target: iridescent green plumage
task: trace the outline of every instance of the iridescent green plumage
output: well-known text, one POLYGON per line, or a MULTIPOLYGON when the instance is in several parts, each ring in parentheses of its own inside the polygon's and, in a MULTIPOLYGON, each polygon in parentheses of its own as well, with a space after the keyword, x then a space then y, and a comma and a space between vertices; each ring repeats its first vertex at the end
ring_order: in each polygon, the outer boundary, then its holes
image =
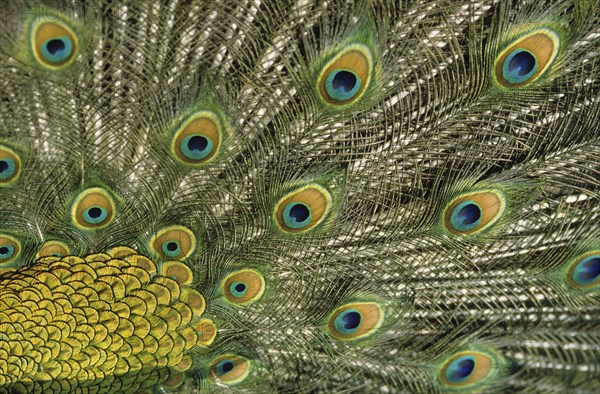
POLYGON ((600 117, 600 7, 590 0, 532 1, 235 1, 48 0, 3 2, 0 24, 0 392, 195 392, 408 393, 475 392, 595 392, 600 390, 600 285, 600 137, 597 124, 600 117))

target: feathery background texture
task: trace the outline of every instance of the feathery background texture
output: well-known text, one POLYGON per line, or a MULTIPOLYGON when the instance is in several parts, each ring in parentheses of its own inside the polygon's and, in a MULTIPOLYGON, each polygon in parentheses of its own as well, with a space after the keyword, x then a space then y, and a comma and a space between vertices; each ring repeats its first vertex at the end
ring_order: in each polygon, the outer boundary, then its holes
POLYGON ((482 392, 597 393, 600 389, 600 8, 596 0, 550 1, 358 0, 354 1, 196 0, 2 1, 0 4, 0 393, 192 393, 199 392, 396 393, 482 392))

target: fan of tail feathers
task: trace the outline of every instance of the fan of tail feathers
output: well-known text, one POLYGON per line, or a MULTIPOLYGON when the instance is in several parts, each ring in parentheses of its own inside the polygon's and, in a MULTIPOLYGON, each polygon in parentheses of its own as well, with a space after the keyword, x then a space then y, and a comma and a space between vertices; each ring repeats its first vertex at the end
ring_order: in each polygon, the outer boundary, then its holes
POLYGON ((600 391, 600 8, 595 0, 447 1, 314 1, 94 0, 19 1, 2 1, 0 23, 0 393, 137 393, 274 392, 323 393, 558 392, 591 393, 600 391))

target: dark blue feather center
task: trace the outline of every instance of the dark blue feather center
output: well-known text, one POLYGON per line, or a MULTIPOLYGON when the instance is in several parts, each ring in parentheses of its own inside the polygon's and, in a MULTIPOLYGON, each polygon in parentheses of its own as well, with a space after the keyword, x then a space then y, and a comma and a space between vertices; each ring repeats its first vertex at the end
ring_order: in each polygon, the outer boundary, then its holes
POLYGON ((52 63, 61 63, 69 59, 69 57, 73 54, 74 48, 74 44, 71 38, 67 36, 63 36, 59 37, 56 37, 49 39, 42 44, 41 49, 42 55, 45 60, 52 63))
POLYGON ((361 314, 355 311, 350 311, 342 316, 341 320, 342 320, 344 328, 350 330, 356 329, 360 324, 361 322, 361 314))
POLYGON ((61 51, 63 51, 66 47, 66 46, 63 40, 59 39, 52 39, 47 42, 46 47, 47 51, 51 54, 54 55, 61 51))
POLYGON ((294 219, 295 219, 295 221, 300 223, 305 221, 310 216, 310 212, 309 208, 305 205, 300 203, 297 203, 290 209, 289 216, 294 219))
POLYGON ((229 372, 234 369, 234 364, 232 361, 228 360, 224 360, 217 365, 217 369, 220 374, 225 374, 229 372))
POLYGON ((600 257, 598 258, 594 258, 586 262, 584 266, 587 272, 583 275, 590 280, 593 280, 600 276, 600 257))
POLYGON ((478 205, 473 203, 465 205, 461 208, 457 216, 461 223, 466 226, 469 226, 477 222, 481 217, 481 211, 478 205))
POLYGON ((578 277, 582 282, 587 283, 592 282, 597 279, 600 275, 600 257, 594 257, 586 260, 578 267, 578 277))
POLYGON ((176 242, 172 241, 170 242, 168 242, 166 247, 169 251, 173 252, 177 250, 178 248, 178 244, 176 242))
POLYGON ((328 74, 325 83, 325 87, 327 94, 331 99, 339 102, 343 102, 354 98, 360 90, 361 86, 361 80, 352 70, 342 69, 335 69, 328 74))
POLYGON ((184 157, 195 163, 199 163, 209 159, 215 148, 214 142, 207 136, 200 134, 194 134, 186 137, 180 142, 180 150, 184 157))
POLYGON ((355 87, 357 83, 357 76, 351 72, 344 70, 337 72, 333 79, 332 85, 335 90, 342 90, 346 93, 352 91, 355 87))
POLYGON ((14 246, 10 245, 6 245, 8 246, 1 246, 0 249, 0 259, 2 259, 4 260, 12 258, 15 252, 15 250, 14 246))
POLYGON ((473 372, 475 368, 475 361, 473 357, 468 356, 462 357, 452 362, 448 368, 446 375, 447 379, 451 382, 456 383, 460 383, 466 380, 473 372))
POLYGON ((99 225, 103 222, 108 218, 108 211, 102 207, 98 206, 92 206, 88 208, 83 212, 83 219, 86 223, 94 225, 99 225))
POLYGON ((95 219, 100 217, 102 214, 102 209, 98 207, 93 207, 88 210, 88 214, 91 218, 95 219))
POLYGON ((534 68, 536 64, 536 60, 534 56, 530 52, 526 51, 521 51, 515 55, 510 61, 508 67, 511 72, 516 73, 520 77, 524 76, 530 73, 534 68))
POLYGON ((14 176, 15 173, 17 169, 16 165, 14 160, 10 158, 6 158, 2 160, 0 160, 0 180, 7 180, 14 176))
POLYGON ((205 150, 208 145, 208 141, 206 137, 194 135, 188 141, 188 147, 190 151, 198 151, 200 152, 205 150))
POLYGON ((176 241, 167 241, 162 244, 162 252, 168 257, 174 258, 178 257, 181 253, 180 246, 178 242, 176 241))

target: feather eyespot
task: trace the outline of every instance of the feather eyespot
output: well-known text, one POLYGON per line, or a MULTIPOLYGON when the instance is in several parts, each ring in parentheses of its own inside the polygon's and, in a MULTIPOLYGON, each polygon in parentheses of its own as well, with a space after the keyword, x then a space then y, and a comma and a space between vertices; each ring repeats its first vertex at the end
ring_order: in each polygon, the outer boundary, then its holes
POLYGON ((322 187, 315 184, 311 184, 289 193, 279 200, 275 207, 274 216, 276 226, 283 231, 293 233, 299 233, 307 231, 315 227, 323 221, 331 209, 332 198, 330 193, 322 187))
POLYGON ((455 235, 470 235, 482 231, 497 222, 504 212, 506 207, 506 203, 504 195, 496 190, 482 190, 477 192, 467 193, 459 196, 452 200, 445 209, 444 218, 444 227, 451 233, 455 235))
POLYGON ((373 56, 371 51, 367 46, 360 44, 353 44, 347 46, 330 60, 322 69, 317 79, 318 90, 320 98, 329 104, 338 107, 353 103, 361 97, 368 87, 371 81, 373 70, 373 56))
POLYGON ((439 380, 445 385, 451 388, 461 389, 473 386, 479 384, 485 379, 491 376, 494 372, 494 361, 492 357, 484 353, 476 351, 464 351, 455 354, 448 358, 442 365, 439 371, 438 376, 439 380))
POLYGON ((61 258, 67 256, 70 252, 69 247, 65 243, 58 241, 48 241, 43 244, 39 250, 36 255, 36 259, 46 257, 52 256, 61 258))
POLYGON ((263 276, 257 271, 250 269, 246 269, 242 270, 236 271, 226 276, 222 282, 222 292, 226 300, 230 303, 236 305, 248 305, 256 301, 263 295, 265 288, 265 281, 263 276))
POLYGON ((151 239, 149 244, 151 251, 167 260, 181 260, 190 256, 194 251, 196 247, 196 238, 193 232, 189 229, 183 226, 177 225, 173 225, 164 228, 156 232, 151 239))
POLYGON ((21 171, 21 161, 18 155, 13 151, 4 146, 0 146, 0 187, 5 186, 9 186, 16 182, 20 175, 21 171))
POLYGON ((13 262, 20 256, 21 252, 21 243, 15 238, 11 236, 4 234, 0 234, 0 265, 8 264, 13 262))
POLYGON ((516 88, 524 86, 537 80, 553 63, 558 53, 560 44, 560 37, 553 31, 547 28, 543 28, 529 32, 516 40, 500 53, 496 60, 495 73, 497 82, 504 87, 509 88, 516 88))
POLYGON ((194 114, 186 119, 175 133, 172 144, 172 150, 177 160, 184 165, 195 166, 201 165, 207 163, 217 155, 221 144, 223 132, 223 126, 219 117, 215 113, 208 111, 202 111, 194 114))
POLYGON ((330 316, 328 320, 328 329, 331 336, 340 340, 354 340, 366 337, 372 335, 383 324, 384 313, 380 306, 373 302, 361 302, 357 303, 352 303, 344 305, 336 309, 330 316))
POLYGON ((116 210, 114 201, 110 194, 105 190, 98 187, 85 190, 78 195, 72 207, 72 219, 74 224, 80 228, 90 230, 103 228, 107 226, 114 220, 116 210))
POLYGON ((250 361, 244 358, 228 354, 226 355, 220 356, 213 360, 210 367, 210 374, 209 378, 212 383, 222 383, 228 385, 236 384, 241 382, 250 374, 250 361))
POLYGON ((78 50, 78 41, 77 36, 73 30, 66 24, 55 18, 51 20, 44 18, 39 18, 32 24, 31 37, 31 43, 35 59, 41 64, 55 69, 64 67, 72 63, 78 50))
POLYGON ((567 283, 570 287, 578 289, 588 289, 600 284, 600 250, 594 250, 579 256, 570 263, 567 271, 566 280, 567 283))

